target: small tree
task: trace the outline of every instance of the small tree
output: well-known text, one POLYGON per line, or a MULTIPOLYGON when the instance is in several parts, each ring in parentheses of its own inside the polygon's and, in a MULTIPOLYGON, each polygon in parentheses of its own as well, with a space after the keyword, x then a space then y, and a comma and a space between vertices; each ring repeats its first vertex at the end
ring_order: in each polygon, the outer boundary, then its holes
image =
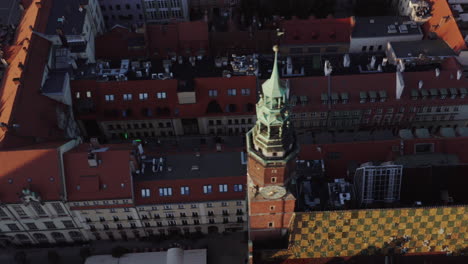
POLYGON ((60 259, 60 257, 56 251, 54 250, 49 250, 48 253, 48 260, 49 264, 58 264, 60 259))
POLYGON ((128 250, 125 248, 121 246, 117 246, 113 248, 112 249, 111 253, 112 257, 116 258, 120 258, 121 257, 125 254, 128 253, 128 250))
POLYGON ((15 253, 14 260, 16 264, 25 264, 26 262, 26 253, 24 251, 20 251, 15 253))

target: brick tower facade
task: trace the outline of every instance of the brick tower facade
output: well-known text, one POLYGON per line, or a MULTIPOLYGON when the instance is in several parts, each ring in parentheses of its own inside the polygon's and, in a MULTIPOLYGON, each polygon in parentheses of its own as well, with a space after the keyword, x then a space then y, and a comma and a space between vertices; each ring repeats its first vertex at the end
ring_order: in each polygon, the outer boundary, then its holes
POLYGON ((294 130, 290 121, 289 94, 288 83, 280 80, 278 70, 277 61, 278 47, 274 46, 275 60, 271 77, 263 83, 260 98, 256 106, 257 121, 255 125, 247 134, 248 164, 248 191, 249 213, 249 234, 252 241, 260 241, 280 238, 286 234, 295 208, 296 199, 290 188, 295 174, 296 158, 298 151, 294 130))

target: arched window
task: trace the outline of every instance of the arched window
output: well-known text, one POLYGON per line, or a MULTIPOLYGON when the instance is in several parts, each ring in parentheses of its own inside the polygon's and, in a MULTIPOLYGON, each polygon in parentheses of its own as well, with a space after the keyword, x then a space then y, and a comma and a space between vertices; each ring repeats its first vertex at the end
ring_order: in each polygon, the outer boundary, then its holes
POLYGON ((40 233, 34 233, 33 236, 39 243, 48 243, 49 241, 48 239, 44 234, 40 233))
POLYGON ((83 237, 81 233, 76 231, 71 231, 69 232, 69 236, 70 236, 72 240, 77 241, 75 242, 83 241, 83 237))
POLYGON ((66 242, 66 238, 65 237, 62 233, 58 232, 52 232, 51 234, 54 240, 58 243, 62 242, 66 242))
POLYGON ((29 237, 23 234, 19 234, 15 235, 15 238, 22 243, 30 243, 31 241, 29 237))

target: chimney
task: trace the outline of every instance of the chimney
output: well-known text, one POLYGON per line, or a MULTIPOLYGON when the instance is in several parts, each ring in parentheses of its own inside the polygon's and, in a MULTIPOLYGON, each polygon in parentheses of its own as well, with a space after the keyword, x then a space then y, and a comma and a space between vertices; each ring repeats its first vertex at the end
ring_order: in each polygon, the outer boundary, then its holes
POLYGON ((457 80, 460 80, 462 76, 462 70, 457 70, 457 80))
POLYGON ((423 82, 421 79, 418 83, 418 87, 420 90, 423 86, 423 82))
POLYGON ((436 67, 435 72, 436 77, 439 77, 440 75, 440 70, 441 69, 437 68, 436 67))

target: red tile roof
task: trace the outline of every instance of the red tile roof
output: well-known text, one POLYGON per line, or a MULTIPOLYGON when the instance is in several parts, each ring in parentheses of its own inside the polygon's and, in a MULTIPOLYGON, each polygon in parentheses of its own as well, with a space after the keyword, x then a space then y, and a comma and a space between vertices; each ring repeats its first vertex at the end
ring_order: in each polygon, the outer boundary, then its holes
POLYGON ((241 200, 245 199, 245 184, 247 180, 245 175, 241 175, 237 176, 224 176, 213 178, 182 179, 178 180, 165 180, 149 181, 135 182, 135 202, 137 205, 152 204, 183 203, 211 201, 234 200, 241 200), (173 196, 159 197, 159 189, 164 187, 172 187, 173 196), (213 192, 209 194, 203 194, 203 186, 211 183, 213 192), (228 192, 219 193, 218 184, 228 184, 228 192), (190 195, 181 195, 181 186, 188 186, 190 189, 190 195), (243 184, 243 191, 234 193, 233 184, 243 184), (142 198, 141 191, 143 189, 150 189, 151 196, 146 198, 142 198))
POLYGON ((5 55, 5 59, 10 63, 4 75, 0 88, 0 98, 1 104, 0 121, 10 125, 19 124, 19 128, 0 130, 0 147, 8 148, 22 146, 35 143, 37 139, 58 139, 63 138, 63 133, 57 126, 56 108, 61 106, 56 102, 39 93, 43 76, 43 70, 45 66, 49 52, 50 42, 34 34, 31 28, 38 32, 43 32, 45 29, 52 1, 42 1, 42 8, 35 4, 27 5, 17 30, 17 34, 13 46, 9 47, 5 55), (19 79, 21 83, 15 83, 14 79, 19 79), (23 70, 19 65, 24 65, 23 70))
POLYGON ((123 58, 127 59, 131 59, 143 57, 146 57, 147 55, 146 45, 144 41, 144 34, 132 32, 128 29, 124 27, 120 26, 116 26, 110 31, 96 38, 96 58, 105 59, 117 59, 119 60, 123 58), (135 46, 135 43, 138 43, 141 42, 141 46, 135 46))
POLYGON ((352 17, 347 18, 330 18, 320 19, 310 18, 306 20, 302 20, 295 18, 288 20, 283 20, 280 24, 282 29, 285 33, 281 43, 288 45, 316 44, 321 43, 335 43, 342 42, 347 43, 350 41, 350 37, 354 22, 352 17))
POLYGON ((132 182, 130 162, 133 159, 131 153, 134 148, 130 144, 108 145, 102 146, 110 149, 106 151, 98 153, 98 159, 102 162, 96 167, 90 167, 88 163, 88 152, 89 146, 85 143, 64 154, 64 162, 68 200, 73 201, 98 200, 119 199, 127 199, 132 198, 132 182))
POLYGON ((186 55, 186 50, 187 48, 191 50, 192 54, 196 54, 202 47, 208 56, 209 50, 208 25, 203 21, 193 21, 191 22, 182 22, 166 25, 146 25, 146 39, 150 56, 159 56, 166 57, 169 51, 171 52, 175 52, 179 55, 186 55))
POLYGON ((78 99, 74 98, 74 102, 75 106, 80 104, 80 101, 86 100, 85 95, 86 91, 91 91, 92 97, 96 112, 92 114, 77 114, 78 119, 116 120, 123 119, 121 111, 125 109, 132 109, 132 116, 126 119, 146 119, 179 117, 192 118, 205 116, 228 115, 253 115, 254 112, 246 112, 246 104, 250 103, 254 105, 256 102, 256 80, 254 76, 245 76, 243 77, 233 77, 229 79, 220 77, 210 78, 197 78, 194 80, 195 86, 195 92, 197 103, 193 104, 179 104, 177 96, 177 92, 178 80, 147 80, 116 82, 100 82, 92 80, 84 80, 72 81, 71 85, 73 94, 80 92, 82 98, 78 99), (216 100, 223 112, 221 113, 206 113, 209 104, 212 100, 216 100), (228 104, 236 104, 236 112, 228 113, 224 112, 228 104), (219 92, 217 98, 210 98, 208 95, 210 89, 215 89, 219 92), (143 114, 143 108, 151 109, 154 113, 152 117, 148 117, 143 114), (166 92, 167 99, 156 99, 156 92, 166 92), (133 100, 129 101, 123 101, 123 94, 127 93, 133 94, 133 100), (143 101, 139 100, 138 93, 148 93, 148 100, 143 101), (105 94, 114 94, 115 100, 112 102, 105 101, 105 94), (157 108, 168 108, 170 113, 158 115, 157 108), (237 96, 228 96, 228 89, 237 89, 237 96), (113 116, 105 115, 113 110, 118 110, 119 116, 113 116), (250 95, 241 95, 241 89, 250 89, 250 95))
POLYGON ((42 199, 47 201, 60 200, 63 193, 62 187, 61 168, 57 148, 64 143, 53 143, 38 145, 33 145, 31 149, 23 149, 4 151, 0 151, 1 168, 0 173, 0 201, 3 203, 16 203, 20 202, 19 196, 24 188, 28 188, 32 191, 38 193, 42 199))
POLYGON ((430 32, 434 32, 441 38, 453 49, 457 52, 466 49, 466 44, 451 10, 449 5, 447 1, 443 0, 432 0, 432 16, 427 22, 423 24, 423 29, 427 38, 430 32))
MULTIPOLYGON (((367 141, 340 143, 302 145, 299 155, 299 159, 312 160, 324 159, 327 176, 331 178, 342 178, 346 177, 349 163, 354 161, 357 165, 371 161, 387 161, 395 159, 399 153, 392 151, 392 146, 400 146, 400 139, 395 140, 373 141, 367 141), (339 159, 331 159, 327 158, 330 153, 339 153, 339 159), (317 150, 317 146, 321 148, 321 153, 317 150), (355 150, 359 148, 359 151, 348 151, 351 149, 355 150)), ((439 138, 419 139, 405 140, 404 155, 414 154, 414 145, 417 143, 434 143, 434 152, 454 154, 459 157, 460 163, 464 163, 468 162, 468 153, 465 148, 468 147, 468 138, 460 137, 454 138, 439 138)))
MULTIPOLYGON (((418 89, 419 81, 423 80, 423 88, 428 90, 434 88, 438 89, 445 88, 464 88, 468 87, 468 80, 463 77, 457 81, 457 69, 449 66, 450 70, 440 70, 440 74, 437 78, 434 70, 415 72, 404 72, 403 77, 406 84, 400 99, 396 99, 396 73, 390 73, 365 74, 345 75, 332 75, 331 80, 331 92, 340 94, 344 92, 348 93, 349 101, 347 104, 338 104, 332 105, 332 110, 355 110, 372 109, 399 106, 405 107, 418 106, 424 106, 429 103, 425 100, 411 100, 411 90, 418 89), (387 95, 387 102, 368 103, 360 103, 360 92, 371 92, 385 91, 387 95), (364 81, 367 85, 362 85, 364 81)), ((295 113, 321 111, 328 111, 328 104, 322 104, 321 98, 321 94, 328 92, 328 77, 322 76, 314 77, 290 78, 291 95, 298 96, 308 96, 308 103, 304 106, 298 102, 292 111, 295 113)), ((433 106, 456 105, 462 103, 465 99, 434 99, 430 101, 433 106)))

